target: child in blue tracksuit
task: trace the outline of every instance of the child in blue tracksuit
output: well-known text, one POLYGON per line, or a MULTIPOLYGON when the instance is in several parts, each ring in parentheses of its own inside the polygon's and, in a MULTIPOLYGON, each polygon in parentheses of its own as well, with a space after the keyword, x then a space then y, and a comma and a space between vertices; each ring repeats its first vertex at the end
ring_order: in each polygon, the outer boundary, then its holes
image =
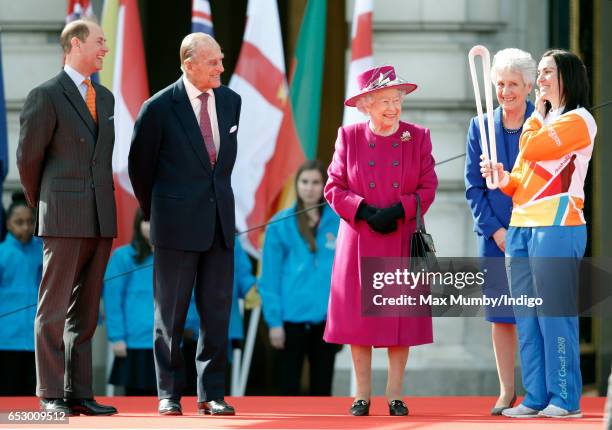
MULTIPOLYGON (((142 212, 138 210, 135 215, 133 239, 131 244, 117 248, 113 253, 107 267, 103 295, 104 311, 108 337, 115 357, 109 381, 112 385, 124 385, 126 395, 131 396, 157 395, 155 370, 153 354, 153 324, 154 320, 153 293, 153 251, 149 242, 149 222, 143 220, 142 212)), ((197 337, 198 321, 194 303, 192 302, 189 309, 185 331, 197 337)), ((195 358, 190 355, 185 358, 190 362, 194 362, 195 358)))
POLYGON ((326 173, 321 163, 311 159, 302 165, 296 175, 297 204, 293 207, 278 213, 267 228, 263 251, 263 263, 262 272, 258 285, 262 300, 264 317, 268 325, 271 345, 279 351, 277 364, 280 375, 280 390, 282 395, 299 395, 304 358, 308 357, 310 368, 309 395, 319 396, 330 395, 335 357, 337 346, 323 341, 323 334, 326 320, 331 278, 331 273, 340 218, 327 205, 293 216, 296 212, 314 207, 323 202, 323 188, 326 181, 326 173), (288 216, 288 218, 278 222, 274 221, 288 216))
POLYGON ((24 201, 15 200, 9 208, 6 216, 8 233, 4 242, 0 244, 0 329, 0 396, 29 396, 34 395, 36 380, 34 345, 34 322, 38 292, 42 271, 42 241, 34 235, 34 214, 24 201))

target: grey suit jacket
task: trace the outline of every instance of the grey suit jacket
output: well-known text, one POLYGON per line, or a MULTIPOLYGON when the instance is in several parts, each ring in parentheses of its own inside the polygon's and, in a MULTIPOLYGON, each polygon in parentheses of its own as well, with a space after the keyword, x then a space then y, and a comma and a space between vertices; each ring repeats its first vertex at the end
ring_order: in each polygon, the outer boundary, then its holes
POLYGON ((32 90, 27 97, 20 119, 21 127, 17 153, 17 163, 21 180, 29 205, 38 208, 36 234, 40 236, 67 237, 116 237, 116 211, 112 167, 112 155, 114 143, 114 97, 106 87, 95 84, 98 125, 94 122, 80 93, 74 83, 63 70, 55 77, 32 90))

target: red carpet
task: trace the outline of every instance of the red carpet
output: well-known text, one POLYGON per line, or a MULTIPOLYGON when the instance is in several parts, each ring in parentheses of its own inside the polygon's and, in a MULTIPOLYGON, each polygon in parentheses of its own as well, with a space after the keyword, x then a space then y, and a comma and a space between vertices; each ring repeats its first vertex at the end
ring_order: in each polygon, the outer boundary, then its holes
MULTIPOLYGON (((238 409, 235 417, 214 417, 197 415, 196 399, 192 397, 182 398, 184 416, 160 417, 156 413, 157 399, 149 397, 98 397, 101 403, 110 404, 118 408, 120 414, 109 417, 70 417, 68 427, 87 428, 185 428, 270 429, 361 429, 372 428, 392 430, 407 429, 431 430, 450 429, 468 430, 489 429, 518 429, 522 430, 541 429, 602 429, 605 398, 583 397, 581 405, 584 415, 581 419, 556 420, 543 418, 533 419, 510 419, 503 417, 490 417, 488 412, 495 399, 491 397, 413 397, 405 398, 410 410, 409 417, 389 417, 384 397, 373 398, 370 417, 352 417, 347 414, 352 399, 344 397, 321 398, 305 397, 243 397, 226 399, 238 409)), ((38 410, 38 401, 33 397, 0 398, 0 410, 38 410)), ((38 425, 34 427, 64 428, 65 425, 38 425)), ((18 428, 33 428, 34 425, 11 425, 18 428)))

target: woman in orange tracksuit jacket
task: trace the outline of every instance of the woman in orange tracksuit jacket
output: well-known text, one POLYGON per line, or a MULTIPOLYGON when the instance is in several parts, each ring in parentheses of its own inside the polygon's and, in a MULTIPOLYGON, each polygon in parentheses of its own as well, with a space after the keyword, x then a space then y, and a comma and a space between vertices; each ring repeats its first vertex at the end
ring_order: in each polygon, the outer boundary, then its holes
MULTIPOLYGON (((510 174, 498 162, 494 167, 500 179, 501 190, 513 198, 513 209, 506 241, 507 272, 513 298, 524 296, 542 299, 542 306, 515 308, 523 379, 526 395, 522 403, 516 407, 504 410, 503 416, 522 418, 542 416, 557 418, 580 417, 581 380, 576 295, 579 260, 585 253, 587 230, 583 212, 584 200, 584 184, 597 130, 594 119, 585 108, 588 98, 588 80, 585 67, 577 56, 567 51, 551 50, 544 54, 539 64, 537 83, 539 90, 534 113, 526 122, 519 143, 519 156, 510 174)), ((483 160, 482 171, 485 178, 492 173, 489 160, 483 160)))

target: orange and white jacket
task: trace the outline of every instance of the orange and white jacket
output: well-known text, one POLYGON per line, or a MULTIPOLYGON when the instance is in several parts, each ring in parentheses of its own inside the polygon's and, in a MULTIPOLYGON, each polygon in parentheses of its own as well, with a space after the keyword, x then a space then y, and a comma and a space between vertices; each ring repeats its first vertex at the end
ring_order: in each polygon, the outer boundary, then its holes
POLYGON ((560 107, 557 111, 550 111, 545 119, 536 110, 525 123, 519 142, 519 153, 511 173, 501 183, 501 191, 513 198, 513 208, 510 225, 517 227, 566 226, 581 225, 586 223, 583 213, 584 199, 584 183, 593 149, 597 129, 593 116, 584 108, 578 108, 559 115, 564 107, 560 107))

